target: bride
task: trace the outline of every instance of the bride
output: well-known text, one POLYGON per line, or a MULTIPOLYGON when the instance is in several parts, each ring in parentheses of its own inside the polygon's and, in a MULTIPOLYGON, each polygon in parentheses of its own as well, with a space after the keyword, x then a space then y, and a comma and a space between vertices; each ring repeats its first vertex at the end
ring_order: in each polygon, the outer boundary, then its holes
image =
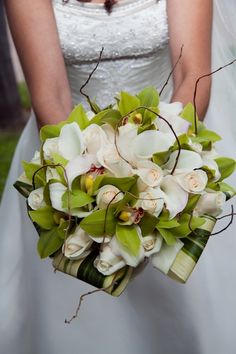
MULTIPOLYGON (((30 160, 39 143, 37 126, 59 122, 67 117, 73 105, 83 100, 78 91, 94 67, 102 47, 105 48, 102 61, 85 90, 100 106, 106 106, 120 89, 136 93, 146 86, 162 87, 173 63, 177 61, 182 44, 184 48, 183 56, 175 71, 172 84, 163 93, 163 99, 186 103, 192 101, 195 79, 211 70, 211 50, 212 0, 206 0, 178 0, 106 0, 106 10, 102 1, 51 0, 6 0, 6 7, 10 26, 30 91, 34 111, 19 141, 2 201, 0 219, 1 230, 0 249, 0 319, 1 352, 5 354, 89 354, 96 353, 151 354, 186 353, 197 354, 233 354, 236 346, 235 328, 236 318, 235 276, 232 271, 235 267, 234 251, 236 244, 231 231, 211 242, 188 283, 184 286, 176 283, 155 270, 148 267, 143 273, 130 284, 124 294, 117 298, 101 293, 88 297, 77 319, 68 326, 64 324, 65 317, 70 316, 76 306, 79 296, 92 289, 87 284, 58 272, 54 274, 49 260, 40 261, 36 251, 37 235, 26 215, 25 202, 11 186, 21 172, 20 160, 30 160), (110 15, 108 5, 112 6, 110 15)), ((211 102, 206 119, 209 127, 214 127, 230 144, 228 148, 222 145, 221 152, 230 155, 235 143, 235 125, 230 109, 233 105, 233 95, 224 82, 225 78, 236 76, 232 69, 218 75, 224 86, 219 90, 214 77, 211 102)), ((208 105, 211 83, 209 78, 200 83, 197 103, 199 116, 204 118, 208 105)), ((217 28, 213 27, 213 42, 219 45, 217 28)), ((219 66, 223 62, 217 62, 213 54, 213 64, 219 66)), ((222 53, 229 48, 224 41, 222 53)))

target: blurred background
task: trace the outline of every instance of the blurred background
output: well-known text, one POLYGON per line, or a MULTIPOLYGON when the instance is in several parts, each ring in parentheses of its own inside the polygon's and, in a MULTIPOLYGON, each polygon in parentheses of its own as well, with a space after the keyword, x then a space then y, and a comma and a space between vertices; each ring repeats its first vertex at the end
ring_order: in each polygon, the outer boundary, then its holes
POLYGON ((0 0, 0 200, 5 182, 7 176, 14 150, 21 132, 29 117, 31 108, 30 98, 19 61, 11 38, 7 23, 3 5, 3 1, 0 0))

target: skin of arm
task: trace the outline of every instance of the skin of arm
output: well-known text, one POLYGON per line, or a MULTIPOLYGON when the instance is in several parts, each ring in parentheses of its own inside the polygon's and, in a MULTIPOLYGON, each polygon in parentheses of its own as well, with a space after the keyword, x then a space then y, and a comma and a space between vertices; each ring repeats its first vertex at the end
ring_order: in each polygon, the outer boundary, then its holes
POLYGON ((62 120, 66 119, 72 108, 71 95, 62 54, 51 0, 6 0, 5 3, 9 25, 22 66, 31 96, 32 103, 37 119, 39 126, 57 123, 62 120))
MULTIPOLYGON (((169 27, 170 49, 172 64, 176 63, 179 56, 181 48, 183 44, 183 52, 182 57, 173 75, 173 92, 172 101, 179 101, 186 105, 189 102, 193 102, 194 89, 196 80, 202 75, 210 73, 211 69, 211 41, 212 19, 212 0, 167 0, 167 8, 169 27)), ((196 101, 199 118, 203 119, 207 109, 210 97, 211 77, 202 79, 198 87, 197 97, 196 101)))

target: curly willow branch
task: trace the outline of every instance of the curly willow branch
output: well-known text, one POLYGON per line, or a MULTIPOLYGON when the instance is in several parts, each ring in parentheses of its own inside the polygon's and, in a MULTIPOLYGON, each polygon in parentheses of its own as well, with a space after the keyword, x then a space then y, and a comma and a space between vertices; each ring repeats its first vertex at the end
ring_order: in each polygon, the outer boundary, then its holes
POLYGON ((209 77, 227 67, 233 65, 236 61, 236 59, 233 60, 225 65, 220 67, 217 69, 211 72, 200 77, 196 80, 194 91, 193 103, 194 107, 194 125, 195 133, 197 136, 198 131, 197 124, 197 102, 196 104, 197 93, 199 82, 203 79, 207 77, 209 77))
POLYGON ((226 215, 231 217, 229 223, 223 228, 219 231, 214 233, 211 233, 210 236, 214 236, 219 234, 228 229, 233 222, 234 217, 235 213, 234 212, 234 208, 232 204, 231 207, 231 213, 228 215, 226 215))
POLYGON ((86 94, 83 90, 87 85, 95 72, 97 69, 101 61, 102 56, 104 49, 104 47, 103 46, 100 52, 98 60, 93 70, 92 70, 84 84, 81 86, 80 91, 81 95, 83 95, 87 100, 90 106, 91 110, 95 113, 97 112, 95 111, 92 103, 90 99, 89 95, 86 94))
POLYGON ((166 86, 168 85, 169 81, 173 74, 176 68, 179 63, 182 56, 183 50, 184 45, 181 46, 181 47, 179 56, 171 71, 168 76, 166 81, 161 89, 159 93, 160 98, 166 86))
POLYGON ((68 320, 69 319, 65 319, 64 323, 66 324, 70 324, 73 320, 77 318, 82 304, 82 302, 84 299, 86 297, 95 293, 108 290, 111 287, 117 284, 117 281, 114 279, 112 283, 109 286, 93 290, 94 291, 90 291, 81 295, 80 298, 79 303, 76 309, 75 314, 68 320))

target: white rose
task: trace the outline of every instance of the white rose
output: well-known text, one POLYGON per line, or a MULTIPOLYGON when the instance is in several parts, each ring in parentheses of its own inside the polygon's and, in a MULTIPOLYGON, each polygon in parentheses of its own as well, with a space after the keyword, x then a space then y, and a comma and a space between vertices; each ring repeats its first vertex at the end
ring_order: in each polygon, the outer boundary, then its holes
POLYGON ((120 191, 118 188, 112 185, 105 185, 99 189, 96 199, 97 204, 100 209, 105 208, 107 207, 109 203, 113 204, 118 202, 123 199, 124 196, 123 193, 119 193, 120 191))
POLYGON ((104 275, 109 275, 124 267, 126 264, 122 257, 115 254, 112 249, 111 244, 105 244, 97 257, 94 262, 94 266, 96 267, 98 271, 104 275))
POLYGON ((154 254, 159 252, 161 248, 163 240, 163 239, 160 234, 156 234, 158 235, 151 235, 143 237, 142 242, 143 250, 144 248, 144 253, 145 257, 149 257, 154 254))
POLYGON ((155 188, 149 188, 144 192, 140 193, 139 198, 140 198, 137 203, 137 206, 142 208, 142 209, 147 211, 157 217, 161 212, 163 208, 164 204, 164 194, 159 188, 153 189, 155 188))
POLYGON ((29 206, 34 210, 40 209, 41 208, 46 205, 45 201, 44 200, 44 194, 43 196, 44 188, 42 187, 39 188, 34 190, 29 194, 28 201, 29 206))
POLYGON ((59 153, 58 146, 58 138, 56 137, 57 138, 52 138, 46 139, 43 145, 44 158, 47 160, 53 160, 53 154, 55 153, 59 153))
POLYGON ((195 170, 193 171, 183 175, 178 175, 177 174, 176 179, 182 188, 186 191, 190 193, 197 194, 203 192, 206 187, 208 180, 208 178, 206 172, 201 170, 195 170))
POLYGON ((72 234, 66 239, 62 248, 62 251, 66 258, 73 260, 79 259, 86 256, 90 253, 90 248, 93 242, 93 241, 85 231, 78 226, 77 226, 74 233, 72 234))
POLYGON ((139 181, 139 187, 142 191, 146 187, 155 187, 159 186, 162 180, 163 174, 163 172, 161 168, 153 162, 147 160, 145 161, 141 161, 137 163, 137 169, 133 169, 133 173, 138 175, 140 177, 141 181, 139 181))
POLYGON ((194 210, 195 215, 200 215, 208 214, 212 216, 217 216, 221 213, 221 209, 226 201, 226 197, 224 193, 220 191, 216 192, 208 192, 202 195, 199 200, 194 210))

